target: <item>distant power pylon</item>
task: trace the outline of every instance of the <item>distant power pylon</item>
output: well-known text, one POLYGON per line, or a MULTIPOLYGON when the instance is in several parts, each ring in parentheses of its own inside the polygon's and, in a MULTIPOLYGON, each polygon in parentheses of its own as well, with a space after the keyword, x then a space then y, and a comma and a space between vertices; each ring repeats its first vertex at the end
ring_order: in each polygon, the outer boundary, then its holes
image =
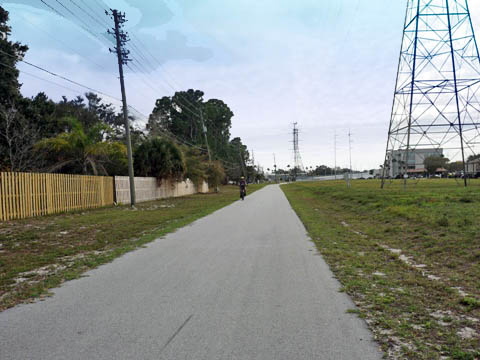
MULTIPOLYGON (((394 174, 403 175, 406 181, 409 171, 419 170, 419 163, 423 163, 425 157, 444 155, 452 160, 463 160, 466 175, 466 156, 477 153, 480 137, 480 58, 467 0, 406 0, 408 1, 393 104, 384 164, 382 188, 385 178, 394 174)), ((465 175, 465 187, 467 182, 465 175)))
POLYGON ((299 130, 297 127, 297 122, 293 123, 293 146, 294 168, 294 175, 296 180, 298 172, 304 172, 304 169, 300 153, 299 146, 299 130))

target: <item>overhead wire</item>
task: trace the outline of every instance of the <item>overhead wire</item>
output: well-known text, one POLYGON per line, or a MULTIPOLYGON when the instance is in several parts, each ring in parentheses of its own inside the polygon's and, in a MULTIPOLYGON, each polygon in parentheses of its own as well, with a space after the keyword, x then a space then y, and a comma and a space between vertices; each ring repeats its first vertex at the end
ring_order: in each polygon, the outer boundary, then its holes
MULTIPOLYGON (((160 67, 162 67, 161 62, 154 56, 137 36, 132 32, 133 36, 140 45, 138 47, 132 39, 131 43, 134 50, 146 64, 146 65, 141 64, 141 62, 137 60, 138 65, 141 69, 140 71, 131 69, 133 73, 150 72, 155 72, 156 68, 142 51, 139 47, 141 45, 150 56, 158 65, 160 67), (147 70, 147 65, 151 69, 147 70)), ((168 80, 164 78, 164 82, 174 91, 175 91, 180 99, 178 101, 181 108, 197 118, 201 117, 198 105, 194 104, 179 92, 168 80)), ((90 12, 86 10, 73 0, 69 1, 81 10, 102 27, 104 26, 109 27, 108 23, 102 20, 103 22, 96 20, 92 14, 97 14, 89 6, 90 12)), ((73 16, 77 19, 78 15, 75 13, 59 0, 54 0, 73 16)), ((154 87, 151 82, 143 78, 141 81, 149 88, 155 91, 154 87)), ((67 19, 68 18, 51 6, 47 4, 42 0, 41 1, 59 15, 67 19)), ((86 30, 100 41, 104 42, 104 40, 90 30, 86 29, 81 25, 86 30)), ((97 0, 97 4, 102 10, 107 11, 97 0)), ((82 20, 82 24, 88 24, 82 20)), ((112 39, 108 39, 108 40, 113 42, 112 39)), ((86 3, 82 0, 81 1, 85 4, 86 3)))
POLYGON ((28 20, 25 16, 21 15, 22 19, 22 21, 28 24, 32 27, 44 33, 49 37, 54 40, 58 42, 71 51, 82 58, 100 68, 103 70, 109 70, 104 66, 99 64, 88 57, 85 56, 81 54, 64 41, 57 38, 49 32, 48 31, 33 23, 28 20))
MULTIPOLYGON (((128 65, 129 69, 138 76, 143 76, 142 82, 154 91, 160 90, 148 80, 143 74, 156 71, 155 66, 140 48, 141 45, 147 54, 157 63, 159 68, 163 68, 161 63, 148 49, 134 33, 133 36, 140 45, 138 45, 134 42, 131 43, 134 51, 144 63, 141 62, 137 59, 133 69, 128 65)), ((63 9, 71 15, 74 19, 70 19, 56 8, 43 0, 40 0, 43 4, 59 16, 67 20, 76 22, 80 27, 102 43, 109 46, 114 42, 112 38, 108 38, 105 33, 101 33, 97 34, 89 29, 89 24, 80 16, 70 9, 63 3, 59 0, 55 0, 63 9)), ((16 58, 20 61, 26 64, 57 78, 106 97, 121 102, 119 98, 110 95, 102 91, 97 90, 89 86, 85 85, 25 60, 16 58)), ((176 101, 182 111, 186 111, 200 119, 198 105, 194 104, 186 98, 164 77, 164 82, 178 94, 176 101)), ((103 28, 109 26, 107 22, 101 19, 97 14, 84 0, 80 0, 87 9, 87 10, 81 6, 74 0, 69 0, 73 5, 88 16, 94 22, 103 28)), ((205 152, 208 149, 192 144, 184 139, 179 138, 167 130, 162 129, 168 136, 184 144, 205 152)), ((68 90, 74 92, 76 91, 62 85, 23 71, 27 75, 32 76, 68 90)), ((147 123, 148 117, 129 104, 128 108, 132 109, 137 116, 141 118, 147 123)), ((98 7, 106 11, 99 1, 95 1, 98 7)), ((91 62, 95 63, 76 52, 77 54, 91 62)), ((235 166, 240 165, 231 163, 235 166)), ((94 64, 100 67, 102 65, 94 64)), ((55 39, 62 43, 59 39, 55 39)), ((49 34, 50 37, 55 38, 49 34)))

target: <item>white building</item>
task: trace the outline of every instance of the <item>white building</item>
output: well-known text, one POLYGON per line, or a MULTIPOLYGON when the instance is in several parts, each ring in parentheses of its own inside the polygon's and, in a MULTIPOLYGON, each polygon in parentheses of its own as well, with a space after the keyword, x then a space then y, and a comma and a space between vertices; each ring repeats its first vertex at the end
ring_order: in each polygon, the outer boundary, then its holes
POLYGON ((466 170, 467 174, 475 175, 476 174, 480 172, 480 159, 476 159, 466 162, 466 170))
POLYGON ((432 149, 410 149, 408 152, 408 161, 406 158, 407 154, 407 150, 395 150, 387 154, 387 165, 388 175, 393 178, 406 173, 409 174, 422 174, 426 172, 425 166, 424 162, 426 158, 434 156, 438 157, 443 155, 443 149, 440 148, 432 149))

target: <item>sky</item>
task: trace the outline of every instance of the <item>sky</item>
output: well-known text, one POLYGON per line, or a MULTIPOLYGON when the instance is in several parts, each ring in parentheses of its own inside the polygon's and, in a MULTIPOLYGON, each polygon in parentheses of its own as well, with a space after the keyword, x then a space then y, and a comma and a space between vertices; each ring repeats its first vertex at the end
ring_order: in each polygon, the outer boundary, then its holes
MULTIPOLYGON (((148 117, 157 99, 190 88, 205 91, 205 99, 217 98, 226 102, 234 113, 232 136, 240 136, 255 156, 255 161, 265 168, 273 168, 273 153, 280 169, 293 164, 292 123, 298 122, 301 154, 304 166, 335 165, 334 139, 336 134, 336 165, 349 167, 349 131, 351 135, 352 167, 358 170, 378 168, 384 157, 405 14, 406 0, 156 0, 0 0, 0 4, 10 12, 12 38, 29 46, 26 60, 112 96, 105 100, 119 105, 120 95, 116 57, 108 51, 109 41, 104 29, 112 22, 103 9, 114 8, 124 12, 128 21, 125 27, 133 41, 128 44, 132 51, 132 69, 126 69, 127 102, 148 117)), ((82 88, 50 76, 24 64, 18 64, 21 70, 22 94, 32 96, 43 90, 53 100, 60 100, 62 95, 72 98, 85 92, 82 88)), ((469 1, 475 29, 480 34, 480 5, 478 1, 469 1)))

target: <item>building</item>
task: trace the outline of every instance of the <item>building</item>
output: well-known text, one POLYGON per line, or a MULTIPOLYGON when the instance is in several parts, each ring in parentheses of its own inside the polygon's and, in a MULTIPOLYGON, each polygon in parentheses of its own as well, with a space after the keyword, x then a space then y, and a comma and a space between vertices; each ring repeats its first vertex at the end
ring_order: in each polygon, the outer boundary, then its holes
POLYGON ((404 175, 405 173, 413 175, 416 174, 424 174, 426 171, 424 162, 426 158, 434 156, 439 157, 443 157, 443 149, 439 148, 432 148, 428 149, 410 149, 408 152, 408 162, 406 158, 407 154, 407 150, 395 150, 387 154, 387 175, 393 178, 404 175))
POLYGON ((475 160, 468 161, 466 164, 466 170, 467 174, 471 175, 475 175, 480 172, 480 159, 473 159, 475 160))

